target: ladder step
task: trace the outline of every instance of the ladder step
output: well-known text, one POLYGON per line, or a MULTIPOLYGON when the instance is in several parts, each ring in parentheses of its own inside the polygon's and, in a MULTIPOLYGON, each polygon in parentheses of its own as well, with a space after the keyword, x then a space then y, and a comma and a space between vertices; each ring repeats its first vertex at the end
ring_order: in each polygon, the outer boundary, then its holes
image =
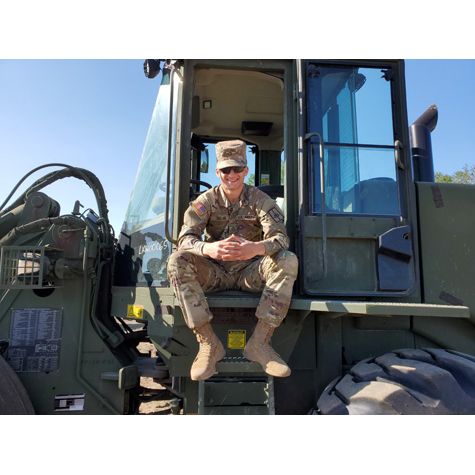
POLYGON ((199 398, 198 402, 199 406, 198 411, 199 414, 275 414, 274 403, 273 377, 241 377, 231 376, 220 378, 216 376, 204 381, 199 381, 199 398))
POLYGON ((220 361, 216 363, 216 371, 219 373, 264 373, 264 372, 260 364, 255 362, 250 361, 243 357, 225 357, 220 361))
POLYGON ((154 359, 145 357, 139 357, 134 361, 133 365, 137 366, 139 375, 143 377, 150 377, 158 379, 165 379, 169 377, 169 371, 163 362, 158 358, 154 359))
POLYGON ((269 408, 264 405, 262 406, 228 406, 206 407, 204 410, 203 415, 269 415, 269 408))

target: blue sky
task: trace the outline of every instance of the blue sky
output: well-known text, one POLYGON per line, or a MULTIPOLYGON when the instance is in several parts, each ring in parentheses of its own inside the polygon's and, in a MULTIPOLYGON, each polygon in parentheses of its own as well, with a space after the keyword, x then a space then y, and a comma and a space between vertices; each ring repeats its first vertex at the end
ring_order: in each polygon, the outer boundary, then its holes
MULTIPOLYGON (((88 169, 97 175, 105 189, 112 224, 117 234, 120 230, 134 182, 159 85, 158 81, 146 79, 142 69, 143 60, 0 60, 0 160, 2 165, 0 202, 4 201, 10 191, 23 176, 35 167, 49 163, 63 163, 88 169)), ((472 137, 475 130, 475 96, 474 92, 475 60, 425 60, 411 59, 406 61, 406 79, 409 125, 434 102, 439 108, 439 122, 432 135, 435 171, 451 174, 462 168, 464 164, 475 165, 475 155, 472 137)), ((70 212, 76 199, 88 206, 95 207, 93 196, 86 185, 71 178, 48 188, 49 194, 61 203, 63 212, 70 212)), ((27 185, 54 169, 50 168, 40 171, 26 181, 27 185)))

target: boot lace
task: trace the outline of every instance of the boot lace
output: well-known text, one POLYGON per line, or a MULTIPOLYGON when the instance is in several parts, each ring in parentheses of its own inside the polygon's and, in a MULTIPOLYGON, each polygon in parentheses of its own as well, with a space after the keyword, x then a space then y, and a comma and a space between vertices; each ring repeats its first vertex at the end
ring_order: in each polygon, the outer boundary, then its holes
POLYGON ((214 347, 211 343, 208 338, 207 338, 203 335, 199 333, 195 332, 197 336, 197 340, 200 344, 200 348, 198 353, 197 358, 201 356, 209 356, 213 353, 214 347))
POLYGON ((282 361, 282 360, 279 354, 270 346, 270 342, 272 334, 272 331, 269 331, 261 344, 259 345, 261 349, 269 358, 269 360, 275 360, 282 361))

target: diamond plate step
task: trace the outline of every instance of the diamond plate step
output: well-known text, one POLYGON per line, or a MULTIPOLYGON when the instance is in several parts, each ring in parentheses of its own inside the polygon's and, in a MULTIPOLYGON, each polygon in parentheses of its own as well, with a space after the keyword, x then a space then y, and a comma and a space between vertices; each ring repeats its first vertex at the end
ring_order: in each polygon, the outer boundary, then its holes
POLYGON ((219 373, 264 373, 264 372, 260 364, 255 362, 252 362, 243 357, 226 357, 219 361, 216 365, 216 371, 219 373))

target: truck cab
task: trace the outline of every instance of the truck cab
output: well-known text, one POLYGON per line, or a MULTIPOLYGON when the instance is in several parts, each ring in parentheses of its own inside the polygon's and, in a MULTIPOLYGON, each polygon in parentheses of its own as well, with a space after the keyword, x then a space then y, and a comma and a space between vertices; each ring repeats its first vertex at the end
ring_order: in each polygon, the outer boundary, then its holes
POLYGON ((253 184, 264 189, 281 203, 294 250, 299 253, 301 265, 298 295, 350 296, 355 297, 418 296, 418 277, 415 262, 416 257, 414 196, 404 95, 403 64, 396 61, 362 63, 311 61, 196 61, 176 62, 161 72, 162 84, 139 171, 121 236, 120 250, 134 249, 135 256, 123 273, 116 273, 122 284, 159 287, 166 281, 163 264, 176 241, 186 207, 203 190, 218 183, 215 174, 214 144, 221 140, 238 138, 247 142, 253 184))

